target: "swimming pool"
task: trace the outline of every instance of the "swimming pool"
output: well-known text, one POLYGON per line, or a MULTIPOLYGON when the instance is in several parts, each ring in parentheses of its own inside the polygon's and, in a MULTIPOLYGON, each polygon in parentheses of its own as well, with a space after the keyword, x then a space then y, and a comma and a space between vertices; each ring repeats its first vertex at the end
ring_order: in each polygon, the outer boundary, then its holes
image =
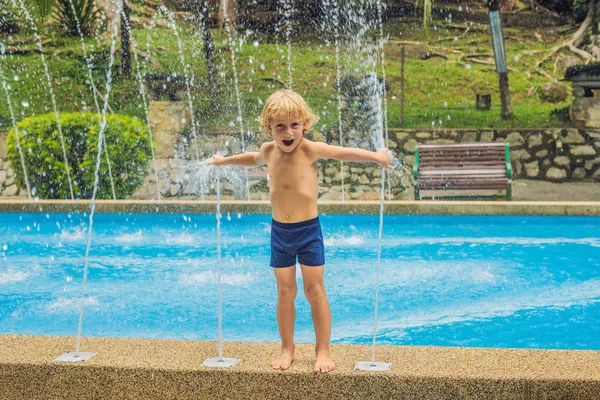
MULTIPOLYGON (((387 215, 384 221, 381 286, 379 302, 378 342, 384 344, 600 350, 600 217, 417 216, 387 215)), ((82 334, 86 336, 167 338, 210 340, 217 339, 216 232, 215 215, 123 214, 96 214, 82 334)), ((45 335, 76 335, 88 217, 83 213, 1 213, 0 220, 0 332, 45 335)), ((275 318, 276 284, 269 263, 270 215, 226 214, 222 216, 223 328, 225 341, 275 341, 279 340, 275 318)), ((336 343, 371 343, 375 277, 376 270, 378 215, 321 215, 326 247, 326 284, 333 314, 332 341, 336 343)), ((309 306, 300 290, 297 301, 296 341, 314 341, 309 306)))

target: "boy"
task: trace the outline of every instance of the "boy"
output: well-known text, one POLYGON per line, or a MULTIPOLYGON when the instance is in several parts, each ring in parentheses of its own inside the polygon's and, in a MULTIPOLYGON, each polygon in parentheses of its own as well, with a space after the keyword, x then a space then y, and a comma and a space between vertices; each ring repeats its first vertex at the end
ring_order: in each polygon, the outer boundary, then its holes
POLYGON ((294 301, 297 293, 296 278, 296 256, 300 265, 303 277, 305 294, 310 304, 316 339, 314 372, 331 372, 334 368, 329 346, 331 327, 331 314, 324 285, 324 249, 317 207, 318 183, 317 162, 320 157, 345 161, 364 162, 375 162, 391 170, 391 158, 386 148, 375 152, 354 148, 346 148, 308 140, 303 136, 318 120, 318 116, 311 110, 301 96, 290 90, 280 90, 268 97, 260 118, 265 129, 272 134, 273 140, 261 145, 259 152, 249 152, 229 157, 216 155, 206 164, 218 166, 225 165, 258 166, 267 164, 270 177, 270 200, 272 205, 271 262, 278 286, 277 321, 282 343, 281 355, 270 364, 274 369, 285 370, 289 368, 294 358, 294 345, 293 336, 295 317, 294 301))

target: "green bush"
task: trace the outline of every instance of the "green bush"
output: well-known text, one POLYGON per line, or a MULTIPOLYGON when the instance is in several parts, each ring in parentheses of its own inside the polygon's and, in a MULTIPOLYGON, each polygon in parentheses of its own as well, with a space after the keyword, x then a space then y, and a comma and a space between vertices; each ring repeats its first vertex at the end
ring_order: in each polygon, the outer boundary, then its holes
POLYGON ((569 67, 565 72, 565 79, 568 80, 573 78, 579 75, 585 74, 592 75, 600 75, 600 62, 593 62, 593 63, 577 65, 569 67))
POLYGON ((0 0, 0 34, 11 34, 20 32, 19 20, 19 16, 17 11, 11 4, 10 0, 0 0))
POLYGON ((55 8, 55 17, 60 26, 64 29, 69 36, 79 36, 79 30, 83 36, 87 37, 91 36, 99 15, 99 11, 95 7, 94 0, 56 0, 55 8))
POLYGON ((557 12, 562 15, 570 15, 574 17, 574 22, 579 23, 583 21, 588 13, 591 1, 589 0, 542 0, 538 3, 543 6, 551 9, 557 12))
POLYGON ((24 4, 32 12, 33 17, 37 19, 39 23, 43 25, 48 19, 52 13, 55 1, 56 0, 25 0, 24 4))
MULTIPOLYGON (((19 141, 25 161, 28 179, 34 196, 50 199, 69 199, 70 194, 62 147, 55 115, 53 113, 28 118, 17 124, 20 132, 19 141)), ((151 156, 151 146, 146 126, 139 121, 127 116, 112 115, 107 117, 105 136, 117 198, 127 198, 142 184, 147 173, 151 156)), ((60 117, 61 125, 74 193, 76 198, 88 199, 92 197, 100 123, 99 115, 88 113, 62 113, 60 117)), ((7 139, 7 153, 16 175, 16 182, 22 187, 26 186, 17 145, 15 129, 9 132, 7 139)), ((113 198, 105 152, 103 149, 99 174, 99 182, 96 198, 101 199, 113 198)))

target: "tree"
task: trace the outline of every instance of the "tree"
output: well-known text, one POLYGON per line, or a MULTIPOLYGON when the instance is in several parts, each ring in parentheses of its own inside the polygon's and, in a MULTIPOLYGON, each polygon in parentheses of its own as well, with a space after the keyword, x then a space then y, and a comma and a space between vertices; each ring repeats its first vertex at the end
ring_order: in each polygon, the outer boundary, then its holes
POLYGON ((131 54, 130 43, 131 27, 129 15, 130 13, 129 8, 127 4, 127 0, 122 0, 121 23, 121 76, 128 79, 131 75, 131 54))
POLYGON ((219 29, 223 29, 225 25, 229 25, 229 29, 231 29, 232 35, 235 31, 235 27, 237 19, 237 15, 236 11, 237 7, 237 0, 220 0, 218 7, 218 17, 219 29))

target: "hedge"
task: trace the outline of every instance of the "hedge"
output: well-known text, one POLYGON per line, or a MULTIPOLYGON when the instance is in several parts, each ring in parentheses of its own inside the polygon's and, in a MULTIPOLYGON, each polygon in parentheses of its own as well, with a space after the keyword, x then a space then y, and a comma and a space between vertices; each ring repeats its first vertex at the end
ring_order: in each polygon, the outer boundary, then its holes
MULTIPOLYGON (((19 139, 31 189, 32 195, 45 199, 70 199, 70 193, 58 126, 55 115, 51 113, 25 119, 18 123, 19 139)), ((147 174, 151 156, 151 147, 147 127, 138 120, 123 115, 110 115, 104 132, 117 199, 128 198, 142 184, 147 174)), ((60 117, 61 127, 75 199, 88 199, 92 197, 100 123, 99 116, 91 113, 61 113, 60 117)), ((18 149, 16 133, 14 129, 9 132, 7 139, 7 154, 16 175, 16 181, 22 188, 26 187, 18 149)), ((103 150, 99 172, 99 181, 96 199, 112 199, 112 192, 105 151, 103 150)))

